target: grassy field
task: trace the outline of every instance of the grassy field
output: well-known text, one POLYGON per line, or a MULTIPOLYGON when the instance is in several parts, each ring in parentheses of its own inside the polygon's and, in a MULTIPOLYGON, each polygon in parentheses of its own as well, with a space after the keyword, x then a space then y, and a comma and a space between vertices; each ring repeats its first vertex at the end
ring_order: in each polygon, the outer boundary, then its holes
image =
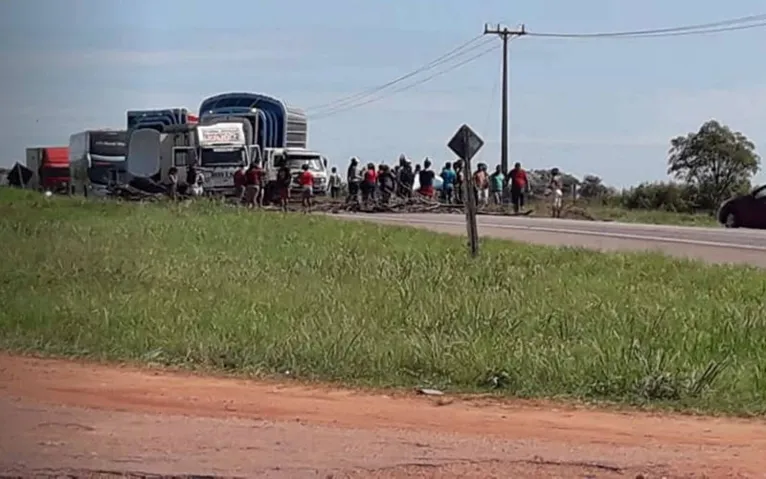
POLYGON ((573 249, 558 249, 486 240, 480 260, 468 260, 464 239, 412 229, 387 227, 298 214, 256 213, 204 203, 165 206, 107 203, 32 196, 5 189, 0 191, 0 347, 7 350, 218 369, 247 374, 280 374, 289 370, 294 377, 379 386, 433 386, 455 391, 493 390, 522 397, 554 397, 664 405, 721 412, 759 414, 766 412, 766 275, 759 270, 705 265, 643 254, 605 254, 573 249))

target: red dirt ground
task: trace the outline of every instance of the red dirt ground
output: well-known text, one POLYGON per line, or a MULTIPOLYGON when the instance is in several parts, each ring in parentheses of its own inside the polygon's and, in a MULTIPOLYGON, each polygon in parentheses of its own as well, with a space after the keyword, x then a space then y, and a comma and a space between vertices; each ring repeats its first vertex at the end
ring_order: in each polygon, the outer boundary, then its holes
POLYGON ((346 390, 220 378, 207 378, 187 374, 0 355, 0 476, 75 477, 148 477, 193 475, 211 477, 335 478, 617 478, 706 477, 713 478, 766 477, 766 425, 763 421, 597 411, 589 409, 514 402, 421 397, 404 394, 380 395, 346 390))

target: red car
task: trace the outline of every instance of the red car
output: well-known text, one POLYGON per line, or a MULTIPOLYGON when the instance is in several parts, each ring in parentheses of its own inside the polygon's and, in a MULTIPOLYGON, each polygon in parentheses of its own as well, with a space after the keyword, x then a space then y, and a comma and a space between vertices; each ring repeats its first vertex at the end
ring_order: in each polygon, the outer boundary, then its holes
POLYGON ((730 199, 724 202, 719 209, 717 217, 719 222, 729 228, 742 228, 766 229, 766 184, 753 189, 749 194, 738 196, 730 199))

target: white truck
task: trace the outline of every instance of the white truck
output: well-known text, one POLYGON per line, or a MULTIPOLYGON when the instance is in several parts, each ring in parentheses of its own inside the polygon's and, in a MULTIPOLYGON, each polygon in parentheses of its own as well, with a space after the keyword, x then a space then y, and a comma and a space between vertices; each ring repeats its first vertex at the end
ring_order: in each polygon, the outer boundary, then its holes
MULTIPOLYGON (((234 193, 234 173, 241 167, 251 162, 260 160, 260 149, 256 146, 248 146, 245 123, 227 121, 208 125, 200 125, 196 126, 197 138, 197 170, 205 176, 204 190, 217 194, 230 195, 234 193)), ((183 156, 181 149, 175 148, 175 155, 183 156)))
POLYGON ((296 190, 300 189, 297 178, 302 170, 303 165, 308 165, 311 172, 314 176, 314 192, 318 195, 326 195, 328 187, 328 173, 327 169, 328 161, 324 156, 317 152, 302 148, 265 148, 262 153, 264 166, 267 173, 267 178, 270 183, 276 180, 277 171, 284 166, 288 167, 293 177, 293 183, 291 189, 296 190))
POLYGON ((260 148, 247 145, 246 140, 245 126, 238 122, 224 122, 208 125, 195 125, 191 124, 166 127, 160 132, 154 129, 139 129, 132 132, 128 144, 127 170, 133 178, 150 178, 159 183, 167 184, 170 169, 174 167, 178 170, 178 178, 182 181, 186 178, 187 168, 193 165, 205 178, 204 190, 209 193, 227 195, 234 193, 234 174, 236 170, 254 159, 260 159, 260 148))

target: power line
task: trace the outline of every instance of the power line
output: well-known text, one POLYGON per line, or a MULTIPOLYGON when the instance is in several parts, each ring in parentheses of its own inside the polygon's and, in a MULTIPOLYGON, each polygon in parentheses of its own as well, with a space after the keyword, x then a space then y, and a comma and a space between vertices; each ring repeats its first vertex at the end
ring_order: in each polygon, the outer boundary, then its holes
POLYGON ((308 112, 330 109, 334 109, 345 104, 349 104, 372 95, 404 81, 414 76, 432 69, 438 66, 462 56, 488 43, 486 41, 477 45, 473 45, 483 38, 481 34, 464 43, 424 65, 408 73, 381 85, 344 97, 322 104, 307 108, 308 112))
POLYGON ((766 21, 756 23, 745 25, 734 26, 706 29, 702 30, 686 31, 672 32, 657 34, 651 34, 629 37, 631 36, 621 37, 617 38, 661 38, 681 36, 688 36, 710 34, 752 29, 766 27, 766 21))
POLYGON ((614 32, 584 33, 571 33, 527 32, 527 36, 555 38, 578 38, 582 39, 605 38, 635 38, 692 35, 732 31, 766 26, 766 14, 757 14, 714 22, 674 27, 614 32))
POLYGON ((409 90, 434 79, 440 76, 458 69, 463 66, 479 59, 492 52, 497 50, 501 46, 497 45, 493 46, 478 53, 462 61, 452 65, 448 68, 439 71, 414 83, 408 84, 386 93, 382 96, 369 99, 360 103, 356 103, 349 105, 343 106, 320 113, 316 116, 312 116, 311 120, 323 119, 337 114, 356 109, 363 106, 376 102, 389 97, 395 94, 409 90))

